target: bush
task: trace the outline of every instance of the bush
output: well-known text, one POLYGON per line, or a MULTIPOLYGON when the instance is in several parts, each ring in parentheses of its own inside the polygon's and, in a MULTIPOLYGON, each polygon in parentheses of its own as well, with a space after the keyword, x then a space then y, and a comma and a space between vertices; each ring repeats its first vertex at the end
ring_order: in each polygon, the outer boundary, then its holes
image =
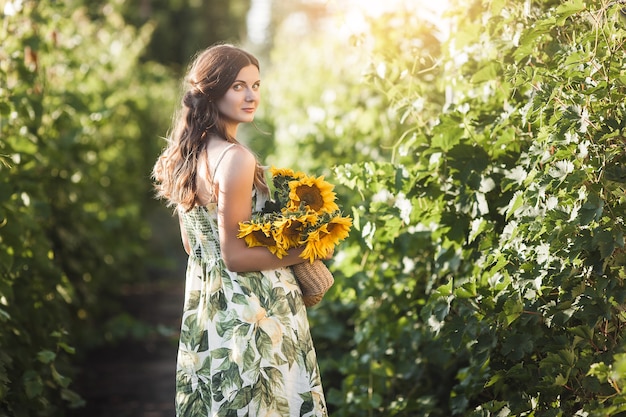
POLYGON ((157 65, 148 63, 139 66, 140 54, 150 38, 151 28, 148 24, 139 31, 126 26, 113 3, 104 7, 95 19, 82 8, 63 2, 8 2, 0 31, 0 78, 6 81, 0 89, 0 290, 0 414, 7 413, 13 416, 60 415, 65 407, 81 405, 82 401, 71 387, 72 363, 76 347, 82 348, 101 343, 107 335, 100 333, 100 321, 117 310, 113 297, 123 284, 143 278, 146 265, 146 244, 151 234, 146 218, 152 196, 149 172, 160 145, 154 137, 164 131, 172 108, 170 74, 157 65))
MULTIPOLYGON (((336 163, 335 178, 353 192, 339 192, 353 208, 356 230, 334 262, 338 289, 312 314, 317 340, 334 337, 330 352, 324 341, 317 348, 326 375, 338 370, 344 379, 324 377, 335 416, 373 415, 388 416, 611 416, 626 411, 624 392, 625 257, 624 252, 624 122, 625 84, 623 79, 625 30, 616 2, 550 1, 527 2, 475 1, 458 5, 452 16, 450 34, 438 50, 419 28, 417 13, 392 12, 370 22, 369 31, 356 44, 361 54, 365 45, 371 45, 371 63, 358 97, 354 95, 334 113, 347 116, 339 121, 326 115, 316 122, 302 113, 304 130, 285 127, 280 134, 305 132, 291 140, 313 148, 311 155, 323 154, 326 167, 336 163), (387 101, 394 114, 362 133, 346 120, 358 103, 374 103, 387 101), (391 153, 361 152, 362 143, 383 145, 392 142, 391 153), (324 333, 336 312, 342 312, 340 334, 324 333), (333 158, 334 146, 351 151, 351 155, 333 158), (341 138, 330 146, 325 140, 329 137, 341 138), (311 142, 308 131, 321 132, 311 142), (418 66, 429 60, 431 52, 434 65, 418 66), (354 100, 366 94, 370 100, 354 100)), ((328 72, 319 73, 327 90, 343 91, 354 78, 347 77, 334 86, 328 72)), ((308 96, 291 92, 295 100, 308 96)))

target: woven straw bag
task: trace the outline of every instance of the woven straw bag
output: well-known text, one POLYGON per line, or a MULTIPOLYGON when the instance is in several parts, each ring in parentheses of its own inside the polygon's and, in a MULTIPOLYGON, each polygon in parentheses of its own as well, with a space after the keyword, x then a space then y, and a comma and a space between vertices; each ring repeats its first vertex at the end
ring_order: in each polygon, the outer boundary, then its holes
POLYGON ((320 302, 327 290, 333 285, 334 281, 332 274, 326 266, 321 260, 317 259, 312 263, 308 262, 299 263, 291 267, 302 291, 305 306, 310 307, 315 305, 320 302))

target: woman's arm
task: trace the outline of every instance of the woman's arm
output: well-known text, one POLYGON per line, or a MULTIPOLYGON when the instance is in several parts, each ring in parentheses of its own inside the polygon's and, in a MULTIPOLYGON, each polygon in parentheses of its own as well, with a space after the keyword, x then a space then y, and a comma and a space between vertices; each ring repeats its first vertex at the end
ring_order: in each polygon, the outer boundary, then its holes
POLYGON ((252 193, 256 164, 256 160, 253 154, 243 146, 237 145, 226 153, 215 174, 215 182, 217 187, 218 203, 218 221, 219 233, 222 256, 227 268, 234 272, 258 271, 293 265, 304 261, 299 255, 303 249, 293 249, 280 260, 265 247, 256 247, 250 248, 246 245, 245 240, 237 237, 239 230, 239 222, 250 220, 252 212, 252 193))

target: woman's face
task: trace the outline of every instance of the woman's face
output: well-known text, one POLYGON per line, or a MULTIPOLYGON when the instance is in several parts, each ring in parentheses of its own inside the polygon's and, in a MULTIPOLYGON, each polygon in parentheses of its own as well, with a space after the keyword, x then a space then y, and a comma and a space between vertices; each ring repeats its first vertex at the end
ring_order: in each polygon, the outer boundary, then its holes
POLYGON ((260 100, 260 74, 258 68, 254 65, 249 65, 240 70, 235 80, 223 97, 216 102, 218 108, 228 124, 235 128, 240 123, 252 122, 260 100))

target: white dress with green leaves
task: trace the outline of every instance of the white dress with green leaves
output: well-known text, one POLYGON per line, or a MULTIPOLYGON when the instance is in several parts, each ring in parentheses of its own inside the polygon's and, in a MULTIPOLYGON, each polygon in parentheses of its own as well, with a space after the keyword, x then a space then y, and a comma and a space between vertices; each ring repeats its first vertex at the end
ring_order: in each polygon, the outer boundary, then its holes
POLYGON ((290 268, 236 274, 226 269, 220 253, 215 205, 197 206, 188 212, 179 211, 191 248, 186 275, 186 289, 177 364, 176 385, 176 408, 178 417, 249 416, 285 417, 306 416, 328 416, 315 352, 310 332, 307 314, 300 290, 290 268))

